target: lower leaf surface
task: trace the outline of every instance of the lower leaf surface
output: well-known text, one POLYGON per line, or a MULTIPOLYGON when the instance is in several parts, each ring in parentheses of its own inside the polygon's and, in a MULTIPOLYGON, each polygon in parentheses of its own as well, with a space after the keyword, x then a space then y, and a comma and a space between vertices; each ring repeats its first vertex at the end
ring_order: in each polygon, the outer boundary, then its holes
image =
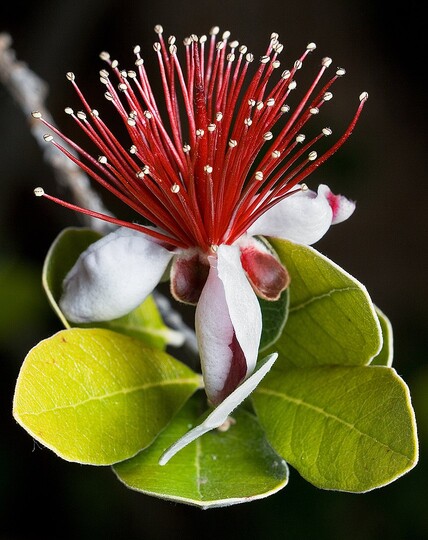
POLYGON ((288 469, 284 460, 277 456, 267 442, 262 429, 254 415, 239 409, 233 413, 229 429, 225 431, 216 430, 207 433, 181 450, 164 467, 157 464, 164 451, 193 426, 200 422, 200 414, 206 408, 200 396, 194 396, 160 435, 152 445, 131 459, 115 465, 114 470, 120 480, 133 489, 162 498, 206 508, 232 505, 265 497, 281 489, 288 482, 288 469))

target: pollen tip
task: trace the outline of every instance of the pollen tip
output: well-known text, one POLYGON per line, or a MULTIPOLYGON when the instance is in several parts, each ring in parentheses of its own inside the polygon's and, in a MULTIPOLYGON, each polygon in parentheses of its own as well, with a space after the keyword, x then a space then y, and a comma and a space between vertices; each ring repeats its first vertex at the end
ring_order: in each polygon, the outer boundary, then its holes
POLYGON ((317 158, 317 152, 313 151, 311 151, 308 155, 308 160, 313 161, 317 158))
POLYGON ((106 51, 102 51, 99 55, 100 59, 104 61, 109 61, 110 57, 110 54, 106 51))
POLYGON ((162 25, 158 24, 154 26, 154 32, 159 35, 163 33, 163 29, 162 25))
POLYGON ((75 114, 74 113, 74 110, 70 107, 66 107, 64 110, 66 114, 71 115, 75 114))
POLYGON ((39 111, 33 111, 31 114, 33 118, 40 119, 42 118, 42 113, 39 111))
POLYGON ((37 197, 42 197, 45 193, 43 188, 42 187, 38 187, 34 189, 34 195, 37 197))
POLYGON ((75 76, 73 72, 67 72, 66 75, 66 77, 68 80, 73 82, 75 80, 75 76))
POLYGON ((332 133, 332 129, 327 127, 322 129, 322 132, 324 136, 330 136, 332 133))
POLYGON ((366 101, 367 100, 369 96, 367 92, 362 92, 359 97, 360 102, 366 101))
POLYGON ((316 45, 314 42, 311 42, 307 45, 306 49, 311 52, 316 49, 317 46, 316 45))
POLYGON ((45 142, 49 142, 53 141, 53 136, 51 134, 47 134, 47 133, 43 135, 43 140, 44 138, 45 142))
POLYGON ((333 60, 329 57, 324 57, 322 60, 322 66, 326 67, 327 68, 331 65, 332 61, 333 60))
POLYGON ((213 36, 218 35, 218 34, 220 30, 219 26, 213 26, 210 30, 209 32, 211 36, 212 34, 213 36))
POLYGON ((303 183, 300 185, 301 191, 308 191, 309 188, 308 188, 307 184, 303 183))
POLYGON ((343 68, 338 67, 336 71, 336 75, 339 77, 341 77, 345 75, 346 74, 346 70, 343 68))

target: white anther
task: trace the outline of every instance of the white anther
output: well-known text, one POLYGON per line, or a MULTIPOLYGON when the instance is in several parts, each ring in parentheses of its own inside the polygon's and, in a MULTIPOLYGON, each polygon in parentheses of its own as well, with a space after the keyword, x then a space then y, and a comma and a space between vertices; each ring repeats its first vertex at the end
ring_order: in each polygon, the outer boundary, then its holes
POLYGON ((136 78, 137 74, 135 71, 131 70, 130 69, 127 73, 128 77, 132 79, 136 78))
POLYGON ((207 128, 210 133, 211 131, 211 133, 215 131, 216 129, 216 124, 209 124, 207 128))
POLYGON ((133 50, 134 54, 138 55, 140 53, 141 49, 142 48, 138 45, 136 45, 133 50))
POLYGON ((329 57, 324 57, 321 62, 322 66, 326 67, 327 68, 331 65, 332 61, 333 60, 329 57))
POLYGON ((247 118, 244 120, 244 124, 247 126, 251 126, 252 122, 253 121, 249 118, 247 118))
POLYGON ((128 117, 127 120, 127 124, 132 127, 136 126, 136 122, 134 118, 130 117, 128 117))
POLYGON ((111 66, 114 70, 115 69, 117 68, 119 63, 118 62, 117 60, 113 60, 111 64, 111 66))
POLYGON ((113 97, 110 92, 106 92, 104 95, 105 99, 107 99, 109 101, 114 101, 113 97))
POLYGON ((346 74, 346 70, 343 68, 338 67, 336 71, 336 75, 340 77, 345 75, 346 74))
POLYGON ((75 114, 74 113, 73 109, 70 107, 66 107, 64 110, 66 114, 71 115, 75 114))
POLYGON ((101 84, 106 85, 110 84, 109 83, 109 80, 108 79, 104 77, 100 77, 100 79, 99 79, 101 83, 101 84))
POLYGON ((100 73, 100 77, 108 78, 109 76, 109 72, 107 70, 103 69, 101 71, 100 69, 99 75, 100 73))
POLYGON ((247 59, 245 60, 249 63, 253 62, 254 58, 254 55, 251 53, 247 53, 245 58, 247 59))
POLYGON ((281 110, 282 113, 286 113, 290 111, 290 106, 288 105, 283 105, 280 110, 281 110))
POLYGON ((103 155, 98 157, 98 162, 101 164, 107 164, 108 161, 106 156, 103 155))
POLYGON ((364 92, 360 94, 359 98, 360 102, 365 101, 369 98, 367 97, 369 97, 367 92, 364 92))
POLYGON ((213 170, 212 166, 208 165, 206 165, 205 167, 204 165, 204 170, 207 174, 211 174, 213 170))
POLYGON ((276 60, 272 62, 272 67, 275 69, 279 68, 281 64, 279 60, 276 60))
POLYGON ((308 188, 307 184, 303 183, 300 186, 301 191, 308 191, 309 188, 308 188))
POLYGON ((281 78, 284 79, 284 80, 289 78, 290 76, 290 71, 288 70, 284 70, 281 75, 281 78))
POLYGON ((144 110, 144 114, 143 112, 145 118, 150 119, 152 118, 152 113, 150 111, 146 110, 145 112, 144 110))
POLYGON ((146 175, 150 173, 150 167, 147 165, 145 165, 142 170, 146 175))
POLYGON ((273 133, 271 132, 267 132, 263 134, 263 139, 266 141, 271 140, 273 137, 273 133))
POLYGON ((308 160, 310 161, 314 161, 317 157, 317 152, 313 151, 311 151, 308 155, 308 160))
POLYGON ((186 37, 185 39, 184 37, 183 43, 185 47, 189 47, 192 43, 192 39, 190 37, 186 37))
POLYGON ((262 171, 257 171, 254 175, 255 179, 258 181, 262 181, 264 176, 262 171))
POLYGON ((295 139, 297 143, 301 143, 304 142, 305 138, 306 138, 304 134, 298 134, 295 139))
POLYGON ((210 35, 217 35, 219 33, 220 29, 218 26, 215 26, 211 28, 209 32, 210 35))
POLYGON ((132 145, 129 150, 130 153, 132 154, 136 154, 137 152, 137 147, 134 145, 132 145))
POLYGON ((264 106, 264 105, 262 101, 258 101, 256 105, 256 109, 259 110, 261 110, 264 106))
POLYGON ((332 133, 332 129, 327 127, 322 129, 322 132, 324 136, 330 136, 332 133))
POLYGON ((172 35, 168 37, 168 44, 170 45, 174 45, 176 41, 176 37, 172 35))
POLYGON ((283 51, 284 47, 285 46, 281 43, 278 43, 274 48, 275 52, 278 54, 279 54, 283 51))
POLYGON ((297 82, 295 81, 291 81, 289 85, 288 84, 288 89, 290 90, 294 90, 297 86, 297 82))
POLYGON ((232 63, 235 59, 235 55, 233 53, 229 53, 226 58, 228 62, 232 63))
POLYGON ((170 55, 175 56, 177 53, 177 46, 175 45, 171 45, 169 48, 170 55))
POLYGON ((275 99, 273 98, 269 98, 266 102, 266 106, 269 107, 273 106, 275 102, 275 99))
POLYGON ((186 144, 183 147, 183 152, 185 153, 189 153, 191 149, 190 145, 186 144))
POLYGON ((120 73, 121 77, 125 79, 127 78, 127 72, 126 70, 122 70, 120 73))
POLYGON ((229 46, 231 49, 235 49, 239 46, 239 42, 236 40, 229 42, 229 46))
POLYGON ((314 107, 309 110, 310 114, 315 115, 319 113, 319 109, 316 107, 314 107))
POLYGON ((122 91, 123 92, 127 90, 128 86, 124 83, 119 83, 118 87, 119 91, 122 91))
POLYGON ((155 42, 153 45, 153 50, 154 48, 155 52, 159 52, 161 50, 161 46, 159 42, 155 42))
POLYGON ((280 151, 276 150, 275 150, 271 153, 271 157, 274 159, 276 159, 280 157, 280 151))
POLYGON ((33 111, 31 114, 33 118, 37 119, 41 119, 42 117, 42 113, 39 111, 33 111))
POLYGON ((303 65, 302 61, 298 59, 294 63, 294 68, 297 70, 301 69, 303 65))
POLYGON ((53 136, 50 134, 44 134, 43 137, 45 141, 45 142, 49 142, 53 141, 53 136))
POLYGON ((67 72, 66 74, 66 78, 70 81, 74 81, 75 80, 75 76, 73 72, 67 72))
POLYGON ((86 120, 86 114, 82 111, 78 111, 77 113, 77 117, 81 120, 86 120))
POLYGON ((204 134, 204 130, 202 129, 197 129, 196 132, 196 136, 198 137, 202 137, 204 134))
POLYGON ((242 55, 246 54, 248 49, 247 46, 243 45, 242 44, 239 48, 239 53, 242 55))
POLYGON ((254 107, 256 105, 256 101, 254 99, 250 99, 248 100, 248 104, 250 107, 254 107))
POLYGON ((143 65, 144 64, 144 60, 142 58, 138 58, 135 62, 135 65, 138 67, 143 65))
POLYGON ((158 24, 154 26, 154 32, 158 34, 162 34, 163 33, 163 29, 162 25, 158 24))
POLYGON ((102 51, 99 55, 100 59, 104 61, 108 61, 110 58, 110 54, 108 52, 104 51, 102 51))
POLYGON ((145 174, 144 172, 140 170, 140 172, 139 170, 136 174, 137 178, 142 179, 144 178, 145 174))
POLYGON ((310 42, 307 46, 306 48, 308 51, 312 51, 316 49, 316 44, 314 42, 310 42))
POLYGON ((203 44, 204 43, 207 41, 207 37, 206 35, 202 35, 199 39, 199 43, 203 44))
POLYGON ((171 188, 170 189, 172 193, 176 193, 175 194, 179 192, 180 191, 180 187, 179 184, 175 183, 171 186, 171 188))
POLYGON ((270 37, 271 41, 278 40, 279 36, 279 34, 275 32, 272 32, 270 37))
POLYGON ((260 63, 265 64, 269 62, 270 61, 270 57, 266 55, 265 55, 260 58, 260 63))
POLYGON ((36 197, 40 197, 44 195, 45 193, 43 188, 42 187, 38 187, 34 189, 34 194, 36 197))
POLYGON ((222 50, 224 47, 225 43, 222 41, 218 42, 216 45, 216 49, 218 50, 222 50))
POLYGON ((224 40, 228 40, 230 36, 231 32, 229 31, 225 31, 222 36, 223 41, 224 40))
POLYGON ((228 145, 229 143, 229 147, 233 148, 237 146, 237 141, 233 139, 230 139, 228 145))
POLYGON ((97 118, 99 117, 99 111, 95 109, 92 109, 90 114, 91 114, 92 117, 97 118))
POLYGON ((217 112, 216 115, 216 119, 217 121, 221 121, 223 117, 223 113, 221 112, 217 112))
POLYGON ((333 94, 330 92, 326 92, 323 97, 323 98, 324 101, 328 101, 332 99, 333 98, 333 94))

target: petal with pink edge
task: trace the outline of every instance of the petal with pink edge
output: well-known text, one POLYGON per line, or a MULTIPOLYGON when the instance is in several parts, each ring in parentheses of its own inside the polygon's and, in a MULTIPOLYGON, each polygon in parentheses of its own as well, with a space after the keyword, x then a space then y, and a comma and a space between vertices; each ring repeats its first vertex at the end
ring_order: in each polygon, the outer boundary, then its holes
POLYGON ((355 202, 348 199, 344 196, 339 194, 337 195, 333 194, 327 185, 320 185, 318 191, 318 192, 323 194, 327 199, 332 209, 333 215, 332 224, 337 224, 342 222, 349 218, 353 213, 356 206, 355 202))
POLYGON ((240 262, 240 250, 238 246, 220 245, 216 257, 210 257, 211 266, 208 277, 197 306, 195 324, 201 359, 201 364, 207 397, 214 404, 218 404, 238 386, 242 380, 253 372, 256 363, 262 327, 260 306, 240 262))
POLYGON ((318 193, 310 190, 298 192, 288 197, 273 207, 260 217, 247 231, 249 235, 259 235, 286 239, 299 244, 310 245, 318 241, 327 231, 332 223, 333 213, 323 186, 319 186, 318 193))
POLYGON ((110 320, 120 317, 132 311, 151 293, 161 278, 173 254, 142 233, 130 229, 120 228, 96 242, 83 252, 63 282, 63 293, 59 306, 68 320, 81 323, 110 320))

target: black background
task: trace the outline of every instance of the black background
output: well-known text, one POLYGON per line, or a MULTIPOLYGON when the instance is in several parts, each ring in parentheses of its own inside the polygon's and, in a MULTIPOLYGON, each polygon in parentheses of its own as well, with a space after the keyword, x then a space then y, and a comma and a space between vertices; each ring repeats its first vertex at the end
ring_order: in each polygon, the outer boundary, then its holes
POLYGON ((395 367, 411 388, 420 431, 421 461, 414 470, 391 485, 364 495, 323 492, 306 483, 292 469, 289 487, 265 500, 223 509, 204 511, 155 499, 125 489, 107 468, 86 467, 61 461, 53 453, 40 447, 12 420, 11 411, 14 383, 28 348, 60 329, 60 323, 50 312, 40 286, 41 265, 50 244, 63 227, 79 224, 78 216, 33 197, 32 190, 37 184, 64 197, 28 128, 28 121, 0 83, 0 309, 0 539, 53 538, 69 539, 104 538, 151 539, 176 538, 234 538, 407 539, 428 538, 426 442, 428 410, 426 246, 427 224, 425 70, 423 17, 415 2, 406 2, 397 9, 384 2, 327 1, 283 2, 276 0, 180 1, 81 0, 28 2, 14 1, 0 7, 0 31, 11 33, 16 54, 49 84, 48 106, 60 126, 70 127, 62 110, 75 98, 63 74, 72 69, 92 103, 103 103, 103 90, 98 82, 99 52, 107 48, 125 66, 133 66, 132 46, 141 44, 149 70, 155 67, 151 44, 155 40, 154 25, 161 22, 167 34, 175 34, 179 40, 190 33, 203 34, 216 24, 250 47, 257 57, 264 52, 271 32, 276 30, 285 46, 281 62, 288 68, 310 40, 318 44, 316 55, 333 57, 334 65, 346 67, 347 75, 334 89, 335 97, 328 107, 328 123, 338 134, 353 114, 361 91, 366 90, 370 96, 360 122, 347 145, 309 180, 312 187, 321 182, 357 201, 357 211, 349 221, 333 229, 316 247, 364 283, 378 306, 389 316, 395 330, 395 367))

